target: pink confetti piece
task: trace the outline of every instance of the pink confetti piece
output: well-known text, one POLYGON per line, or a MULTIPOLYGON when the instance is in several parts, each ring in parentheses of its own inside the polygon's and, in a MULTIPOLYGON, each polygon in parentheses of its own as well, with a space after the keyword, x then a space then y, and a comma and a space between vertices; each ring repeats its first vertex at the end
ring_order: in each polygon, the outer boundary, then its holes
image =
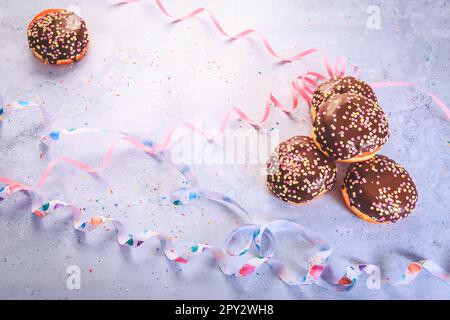
POLYGON ((243 276, 247 276, 251 274, 255 271, 255 267, 252 265, 246 264, 239 270, 239 274, 243 276))

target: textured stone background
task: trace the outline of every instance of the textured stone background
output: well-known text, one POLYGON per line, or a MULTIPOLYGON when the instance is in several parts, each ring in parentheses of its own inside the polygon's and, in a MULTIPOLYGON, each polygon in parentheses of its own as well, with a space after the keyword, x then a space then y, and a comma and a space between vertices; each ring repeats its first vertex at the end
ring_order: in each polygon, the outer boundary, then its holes
MULTIPOLYGON (((306 70, 319 68, 320 62, 315 58, 281 66, 266 53, 255 37, 230 43, 214 31, 206 16, 173 26, 150 1, 115 8, 110 1, 0 1, 0 91, 8 100, 27 99, 41 103, 52 116, 54 128, 94 127, 135 132, 159 141, 168 128, 183 120, 197 120, 211 127, 220 125, 220 117, 230 106, 239 106, 258 119, 269 91, 287 103, 289 81, 306 70), (88 56, 80 63, 66 67, 45 66, 33 57, 27 47, 26 28, 31 18, 43 8, 78 6, 90 30, 91 44, 88 56)), ((181 269, 162 257, 154 241, 137 250, 122 249, 115 243, 113 233, 104 230, 83 236, 74 231, 66 212, 43 220, 31 216, 25 197, 18 195, 0 205, 0 298, 140 298, 311 299, 450 298, 450 286, 424 273, 410 286, 368 291, 362 283, 349 293, 334 293, 315 287, 297 289, 285 286, 266 266, 250 278, 229 278, 222 275, 206 256, 181 269), (81 266, 81 290, 67 290, 66 285, 66 267, 73 264, 81 266)), ((263 222, 287 217, 319 232, 335 248, 332 261, 338 275, 351 262, 378 263, 387 277, 398 278, 410 260, 430 258, 450 270, 449 245, 450 207, 449 152, 450 128, 445 116, 428 97, 408 88, 378 89, 378 96, 389 117, 392 137, 382 152, 404 165, 415 179, 421 197, 415 215, 391 227, 369 225, 350 214, 341 201, 338 185, 321 199, 304 206, 292 206, 277 200, 266 189, 259 167, 251 165, 194 165, 202 184, 228 194, 246 206, 256 221, 263 222)), ((251 26, 265 34, 280 53, 293 54, 310 47, 319 47, 332 57, 343 56, 362 67, 362 78, 370 82, 386 80, 405 80, 436 93, 443 101, 450 102, 450 3, 446 1, 282 1, 275 0, 221 1, 190 0, 173 2, 167 8, 175 14, 184 14, 200 5, 210 8, 231 33, 251 26), (367 7, 373 3, 381 8, 381 30, 366 28, 367 7)), ((94 213, 108 214, 121 219, 135 232, 147 227, 177 236, 181 242, 189 244, 203 242, 223 246, 223 239, 236 225, 235 218, 221 207, 205 202, 189 208, 174 208, 160 198, 183 182, 176 173, 151 161, 140 153, 122 145, 107 171, 97 179, 62 164, 58 166, 44 189, 47 196, 75 203, 94 213)), ((61 154, 68 154, 92 164, 97 164, 112 137, 96 135, 73 138, 55 145, 44 159, 39 158, 38 138, 43 133, 41 120, 37 111, 16 111, 0 127, 0 174, 32 185, 50 160, 61 154)), ((279 130, 281 139, 310 132, 310 120, 303 104, 293 120, 275 112, 267 127, 279 130)), ((301 262, 304 255, 291 240, 284 243, 301 262)), ((234 122, 232 128, 249 129, 245 123, 234 122)), ((346 167, 340 166, 340 178, 346 167)))

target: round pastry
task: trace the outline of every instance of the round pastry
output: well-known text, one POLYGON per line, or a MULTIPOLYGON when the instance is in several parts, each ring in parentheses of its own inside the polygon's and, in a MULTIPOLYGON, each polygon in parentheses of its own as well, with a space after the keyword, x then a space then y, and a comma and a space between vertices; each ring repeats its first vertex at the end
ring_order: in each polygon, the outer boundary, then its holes
POLYGON ((269 189, 279 198, 284 201, 297 204, 304 203, 318 197, 323 194, 331 188, 335 182, 337 173, 335 162, 321 153, 314 144, 313 140, 309 137, 303 136, 296 136, 281 143, 272 154, 267 163, 267 184, 269 189))
POLYGON ((315 119, 317 113, 321 105, 326 101, 332 96, 338 94, 351 93, 355 94, 359 94, 377 103, 377 99, 375 94, 372 88, 365 82, 357 78, 350 76, 337 79, 331 79, 324 82, 319 85, 313 94, 311 101, 311 111, 312 119, 315 119))
POLYGON ((28 27, 28 40, 29 46, 32 51, 39 59, 45 63, 56 64, 67 64, 72 63, 83 58, 88 47, 89 37, 85 22, 78 16, 74 13, 63 9, 49 9, 41 12, 33 18, 28 27))
POLYGON ((406 169, 394 161, 385 156, 377 155, 371 159, 364 162, 355 163, 350 166, 344 178, 342 189, 342 194, 345 202, 352 212, 360 218, 368 222, 377 224, 392 223, 408 216, 415 208, 418 197, 418 193, 414 183, 406 169))
POLYGON ((318 148, 326 155, 340 162, 356 162, 366 160, 374 156, 387 141, 389 137, 389 132, 388 123, 384 112, 378 104, 371 100, 361 95, 353 94, 341 94, 331 96, 328 100, 323 103, 313 122, 312 137, 318 148))

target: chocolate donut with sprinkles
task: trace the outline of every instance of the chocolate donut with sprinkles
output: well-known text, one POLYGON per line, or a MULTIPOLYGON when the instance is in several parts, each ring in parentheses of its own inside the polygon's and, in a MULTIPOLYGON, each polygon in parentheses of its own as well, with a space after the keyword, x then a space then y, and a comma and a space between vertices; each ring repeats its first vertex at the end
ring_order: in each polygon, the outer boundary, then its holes
POLYGON ((35 16, 28 27, 28 40, 29 46, 35 56, 45 63, 56 64, 70 64, 83 58, 87 50, 89 40, 89 36, 86 25, 83 19, 78 16, 74 13, 63 9, 47 9, 35 16))
POLYGON ((350 76, 337 79, 330 79, 320 84, 316 89, 313 94, 311 101, 311 111, 312 119, 314 120, 319 109, 322 104, 334 95, 348 93, 358 94, 363 96, 377 103, 377 98, 372 88, 365 82, 357 78, 350 76))
POLYGON ((267 163, 267 184, 269 189, 280 199, 284 201, 296 204, 305 203, 318 197, 330 189, 335 184, 337 173, 335 162, 319 151, 310 137, 302 136, 295 136, 281 143, 275 150, 270 157, 267 163))
POLYGON ((406 169, 394 161, 387 157, 382 155, 377 155, 371 159, 363 162, 351 164, 345 176, 342 187, 342 193, 346 206, 356 215, 360 218, 370 223, 379 224, 394 223, 404 218, 414 211, 418 198, 418 193, 415 184, 406 169))
POLYGON ((324 102, 321 106, 313 122, 312 137, 318 148, 326 155, 340 162, 357 162, 369 159, 375 155, 387 141, 389 137, 389 131, 388 122, 384 112, 380 106, 372 100, 371 100, 359 94, 347 94, 332 95, 326 102, 324 102))

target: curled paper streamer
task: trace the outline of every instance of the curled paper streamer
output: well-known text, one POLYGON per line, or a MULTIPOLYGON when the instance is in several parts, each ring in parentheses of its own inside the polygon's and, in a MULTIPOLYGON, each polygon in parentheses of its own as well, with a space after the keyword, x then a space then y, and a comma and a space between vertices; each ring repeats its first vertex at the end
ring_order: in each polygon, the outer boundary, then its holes
MULTIPOLYGON (((52 200, 45 203, 32 212, 43 219, 57 210, 64 208, 69 208, 71 212, 73 221, 73 227, 80 232, 90 232, 102 225, 108 223, 113 225, 117 232, 117 239, 120 246, 139 247, 146 241, 155 238, 159 241, 163 252, 167 259, 180 263, 186 264, 193 258, 207 252, 212 252, 213 256, 222 272, 227 275, 242 276, 248 276, 271 258, 275 251, 275 242, 274 237, 271 231, 271 226, 277 223, 277 222, 260 227, 253 225, 246 225, 237 229, 231 233, 226 242, 226 250, 206 244, 195 244, 185 253, 179 254, 173 245, 173 241, 166 235, 154 231, 146 230, 134 235, 128 232, 124 226, 119 220, 97 215, 87 218, 84 210, 73 205, 59 200, 52 200), (258 251, 258 255, 247 260, 244 264, 240 264, 236 259, 236 255, 231 253, 233 249, 231 243, 238 238, 246 243, 243 247, 240 247, 238 256, 242 256, 246 255, 255 243, 258 251), (267 243, 267 247, 264 247, 264 252, 263 254, 261 242, 267 243)), ((0 182, 9 181, 10 185, 0 189, 0 201, 16 192, 22 191, 27 193, 34 192, 31 188, 22 185, 5 178, 0 177, 0 182)), ((308 272, 316 277, 320 275, 314 271, 308 272)), ((317 268, 312 265, 310 269, 314 270, 317 268)), ((310 261, 315 261, 318 259, 314 259, 310 261)))
MULTIPOLYGON (((289 115, 295 111, 299 104, 298 94, 309 105, 314 86, 319 84, 319 80, 324 80, 328 78, 319 73, 310 71, 304 75, 297 77, 291 84, 290 90, 291 92, 291 107, 286 107, 271 93, 265 102, 263 115, 260 120, 256 120, 251 117, 239 107, 231 107, 223 116, 219 127, 214 130, 206 130, 188 121, 183 121, 168 131, 161 143, 155 143, 152 150, 153 153, 168 149, 176 132, 181 129, 186 129, 195 134, 199 135, 208 140, 212 141, 216 138, 224 133, 232 120, 232 115, 237 115, 238 119, 247 123, 256 129, 261 129, 268 120, 274 107, 289 115)), ((83 133, 96 132, 113 132, 107 130, 99 129, 77 128, 67 129, 57 131, 53 131, 46 135, 42 136, 41 140, 46 146, 58 140, 62 137, 83 133)), ((124 139, 131 144, 135 143, 126 138, 124 139)), ((337 72, 345 72, 345 67, 343 71, 336 69, 337 72)), ((119 132, 117 133, 126 135, 128 134, 119 132)))
POLYGON ((48 131, 51 125, 51 120, 50 116, 46 110, 46 109, 36 103, 32 101, 23 100, 7 102, 0 95, 0 123, 5 120, 7 116, 15 110, 25 110, 37 108, 40 110, 41 115, 43 119, 44 126, 44 130, 48 131))
POLYGON ((3 121, 9 113, 10 113, 15 109, 26 109, 34 107, 37 107, 37 104, 31 101, 21 100, 22 101, 5 102, 3 98, 0 95, 0 121, 3 121))
MULTIPOLYGON (((381 289, 381 272, 379 266, 368 264, 360 264, 352 265, 347 268, 346 274, 337 281, 328 278, 323 275, 325 269, 332 267, 326 263, 331 253, 330 247, 319 235, 296 223, 286 220, 277 220, 264 225, 248 224, 235 229, 226 239, 224 250, 205 244, 198 244, 191 246, 187 252, 179 254, 170 238, 163 234, 153 231, 146 230, 134 235, 128 232, 124 226, 119 220, 97 215, 87 218, 83 209, 59 200, 50 200, 33 210, 34 214, 43 218, 61 208, 70 208, 75 229, 82 232, 89 232, 106 223, 112 224, 116 229, 118 243, 123 246, 138 247, 151 238, 156 238, 160 243, 162 249, 167 259, 184 264, 188 263, 192 258, 207 252, 211 252, 217 264, 222 272, 227 275, 242 276, 249 276, 264 264, 268 265, 283 282, 291 286, 317 285, 326 289, 336 291, 347 291, 352 289, 356 284, 359 277, 364 273, 369 276, 366 284, 369 289, 381 289), (287 233, 301 236, 316 248, 317 252, 308 261, 308 269, 305 276, 299 276, 274 258, 278 245, 277 236, 281 233, 287 233), (253 248, 254 254, 242 264, 238 258, 248 256, 253 248)), ((167 150, 157 153, 153 147, 153 143, 148 140, 140 140, 135 136, 128 134, 116 132, 121 138, 141 150, 154 156, 163 161, 169 161, 192 183, 192 187, 177 189, 170 195, 174 205, 187 205, 197 200, 201 197, 227 204, 233 210, 237 210, 241 213, 247 211, 235 201, 223 194, 198 188, 192 174, 192 170, 186 166, 174 164, 170 159, 170 154, 167 150)), ((422 270, 426 270, 443 281, 450 281, 450 275, 444 270, 431 260, 423 260, 416 263, 411 263, 399 281, 387 284, 396 285, 403 285, 411 283, 422 270)), ((0 188, 0 201, 17 192, 24 192, 29 196, 35 195, 33 199, 41 199, 36 189, 16 182, 8 178, 0 177, 0 183, 7 183, 5 187, 0 188)), ((95 129, 73 129, 60 131, 59 136, 55 132, 43 137, 42 141, 46 142, 58 140, 66 135, 93 132, 112 132, 107 130, 95 129)), ((82 162, 73 159, 74 166, 84 171, 91 172, 83 165, 76 165, 82 162)), ((114 149, 110 147, 103 159, 109 159, 114 149)), ((49 175, 52 170, 45 170, 49 175)), ((107 161, 101 161, 106 165, 107 161)))
MULTIPOLYGON (((172 19, 175 24, 196 17, 203 12, 207 14, 218 32, 232 41, 241 39, 251 34, 257 34, 267 51, 274 57, 278 59, 282 62, 293 62, 315 53, 320 55, 328 74, 329 78, 339 78, 344 77, 348 61, 344 58, 340 57, 336 59, 334 67, 332 67, 326 54, 315 48, 308 49, 291 57, 283 57, 276 52, 266 37, 254 29, 246 29, 235 35, 231 35, 225 31, 214 14, 209 10, 205 8, 197 8, 190 13, 180 17, 173 17, 166 9, 160 0, 155 0, 156 5, 163 14, 172 19)), ((286 113, 292 112, 296 109, 298 102, 297 98, 292 92, 292 109, 287 109, 271 94, 265 105, 265 110, 261 122, 254 121, 239 108, 233 108, 228 111, 223 119, 222 124, 217 134, 222 133, 227 124, 232 113, 238 114, 239 119, 247 122, 258 129, 268 119, 270 112, 270 106, 273 104, 279 109, 286 113)), ((292 83, 295 90, 307 103, 310 107, 310 100, 313 93, 319 83, 310 77, 312 76, 324 82, 327 78, 317 72, 309 71, 304 75, 298 77, 292 83), (301 85, 297 82, 301 80, 301 85)), ((450 109, 437 96, 430 92, 419 88, 415 85, 411 83, 402 81, 385 81, 371 84, 372 88, 402 87, 412 87, 430 96, 433 100, 446 115, 450 121, 450 109)), ((205 135, 203 131, 190 123, 182 123, 183 126, 188 128, 195 132, 205 135)), ((356 65, 352 64, 355 77, 359 77, 361 69, 356 65)), ((120 4, 131 4, 142 0, 124 0, 117 3, 120 4)), ((166 147, 170 142, 171 134, 168 134, 167 142, 166 147)))
MULTIPOLYGON (((273 222, 263 226, 253 225, 245 225, 233 231, 226 239, 225 250, 206 244, 197 244, 190 247, 189 251, 182 254, 178 254, 171 239, 166 235, 153 231, 146 230, 134 235, 128 232, 124 226, 119 220, 97 215, 87 218, 84 210, 73 205, 59 200, 49 200, 33 211, 34 215, 44 218, 61 208, 69 208, 71 212, 73 221, 73 227, 80 232, 90 232, 102 225, 109 223, 113 225, 117 232, 118 243, 123 246, 138 247, 151 238, 156 238, 160 243, 162 249, 167 259, 184 264, 188 263, 192 258, 207 252, 212 252, 213 256, 222 272, 227 275, 242 276, 248 276, 255 272, 259 267, 270 260, 276 251, 276 244, 274 232, 283 232, 283 225, 288 225, 296 228, 298 232, 314 245, 324 242, 306 229, 291 222, 282 220, 273 222), (247 255, 254 245, 257 252, 256 256, 249 258, 245 263, 241 264, 236 260, 237 256, 241 257, 247 255), (245 244, 236 249, 235 242, 242 242, 245 244)), ((319 278, 323 270, 326 259, 331 252, 326 244, 321 244, 319 253, 309 260, 310 266, 307 274, 301 284, 312 284, 319 278)), ((10 183, 5 187, 0 189, 0 202, 16 192, 25 192, 29 195, 36 191, 31 188, 6 178, 0 177, 0 182, 10 183)), ((280 278, 286 277, 285 273, 280 273, 280 278)))
MULTIPOLYGON (((265 36, 254 29, 246 29, 234 35, 232 35, 226 32, 214 14, 209 10, 205 8, 198 8, 186 15, 179 17, 175 17, 170 14, 163 5, 161 0, 155 0, 156 5, 163 14, 172 19, 174 23, 182 22, 183 21, 194 18, 200 14, 205 13, 207 14, 216 30, 231 41, 241 39, 249 35, 253 34, 257 35, 270 55, 285 63, 294 62, 312 54, 317 53, 321 55, 324 62, 331 77, 336 77, 328 61, 328 58, 317 49, 313 48, 305 50, 291 57, 284 57, 277 53, 265 36)), ((124 0, 117 3, 120 5, 133 3, 141 0, 124 0)))
MULTIPOLYGON (((248 277, 264 264, 268 265, 283 282, 291 286, 305 286, 314 284, 329 290, 338 291, 349 291, 355 286, 360 275, 364 272, 370 276, 367 282, 368 289, 380 289, 381 273, 378 266, 362 264, 349 266, 345 275, 336 284, 322 276, 324 271, 329 266, 327 260, 331 253, 329 246, 318 235, 296 223, 286 220, 277 220, 265 225, 245 225, 234 230, 226 239, 225 250, 206 244, 198 244, 191 246, 187 252, 179 254, 175 248, 171 239, 167 236, 154 231, 146 230, 134 235, 130 234, 119 220, 97 215, 88 218, 84 218, 85 213, 83 209, 58 200, 51 200, 32 212, 43 219, 60 208, 69 208, 72 213, 74 228, 82 232, 89 232, 104 224, 109 223, 113 225, 117 231, 117 240, 121 246, 138 247, 151 238, 155 238, 159 241, 166 258, 179 263, 186 264, 196 256, 210 251, 224 275, 248 277), (317 249, 317 253, 308 260, 308 271, 303 277, 296 277, 294 273, 273 257, 277 249, 277 243, 276 238, 278 233, 294 233, 301 236, 317 249), (249 258, 245 263, 240 264, 236 257, 246 256, 253 247, 256 251, 256 256, 249 258), (243 246, 236 248, 234 242, 244 242, 243 246)), ((444 281, 450 282, 450 274, 431 260, 425 260, 409 265, 407 270, 402 276, 400 281, 391 284, 396 286, 410 284, 422 270, 426 270, 436 277, 444 281)), ((16 192, 28 190, 18 183, 11 182, 12 184, 0 189, 0 201, 16 192)), ((8 179, 0 178, 0 183, 8 179)))
POLYGON ((392 284, 396 286, 404 285, 408 285, 419 275, 422 270, 426 270, 427 271, 436 277, 446 282, 450 282, 450 273, 446 271, 433 261, 429 260, 420 260, 422 261, 410 263, 406 271, 402 276, 401 280, 392 284))

